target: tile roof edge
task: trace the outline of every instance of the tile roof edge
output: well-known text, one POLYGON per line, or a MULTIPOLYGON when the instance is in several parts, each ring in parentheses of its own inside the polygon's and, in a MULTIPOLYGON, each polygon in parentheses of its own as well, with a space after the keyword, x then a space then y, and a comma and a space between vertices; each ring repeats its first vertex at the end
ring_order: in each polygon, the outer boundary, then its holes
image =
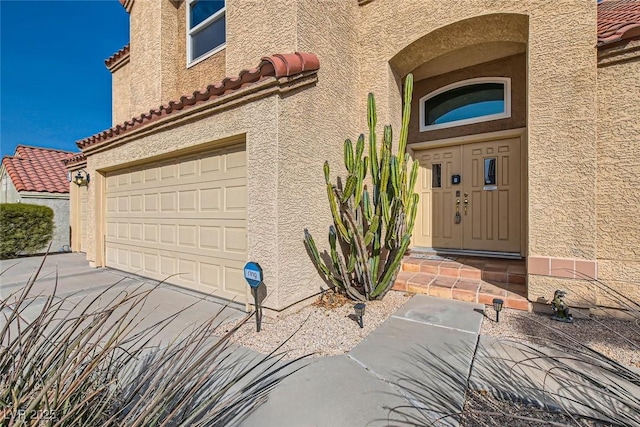
POLYGON ((127 44, 109 57, 104 62, 106 67, 112 72, 116 69, 118 65, 120 65, 123 61, 128 60, 130 51, 130 44, 127 44))
POLYGON ((125 9, 127 13, 130 13, 134 3, 134 0, 118 0, 125 9))
POLYGON ((227 77, 217 83, 209 85, 204 89, 195 91, 190 95, 183 95, 178 101, 170 101, 166 104, 135 117, 130 120, 112 127, 106 130, 83 139, 76 141, 76 145, 83 151, 93 145, 100 143, 129 131, 153 120, 169 115, 175 111, 180 111, 200 103, 214 99, 254 84, 268 77, 283 78, 316 71, 320 68, 319 58, 314 54, 302 52, 276 54, 262 58, 257 67, 240 71, 237 77, 227 77))
POLYGON ((603 37, 598 37, 598 47, 600 47, 630 38, 636 37, 640 35, 640 31, 631 31, 633 30, 640 29, 640 22, 636 23, 627 23, 623 24, 611 34, 603 37))
POLYGON ((62 161, 67 168, 68 169, 72 168, 76 166, 81 165, 86 163, 86 155, 83 153, 75 153, 74 155, 62 160, 62 161))
MULTIPOLYGON (((76 152, 60 149, 55 148, 43 147, 28 145, 22 144, 18 144, 16 147, 16 152, 19 146, 20 147, 31 149, 37 149, 42 150, 53 151, 63 153, 65 153, 72 154, 76 152)), ((9 155, 5 155, 5 157, 13 157, 9 155)))

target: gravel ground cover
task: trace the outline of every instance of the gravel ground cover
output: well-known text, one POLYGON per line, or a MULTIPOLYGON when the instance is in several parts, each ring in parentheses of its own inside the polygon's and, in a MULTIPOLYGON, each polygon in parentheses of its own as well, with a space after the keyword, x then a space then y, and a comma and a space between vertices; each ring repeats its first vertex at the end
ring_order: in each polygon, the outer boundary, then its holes
POLYGON ((487 306, 485 310, 485 317, 482 324, 481 334, 543 344, 544 340, 555 339, 563 339, 562 333, 568 334, 579 342, 596 350, 608 357, 628 366, 640 368, 640 326, 635 321, 618 319, 607 317, 596 317, 574 309, 570 312, 574 315, 574 323, 564 323, 552 320, 550 314, 531 313, 514 310, 502 310, 499 323, 495 323, 495 313, 491 307, 487 306))
MULTIPOLYGON (((575 323, 564 323, 553 320, 550 314, 530 313, 512 310, 503 310, 500 314, 500 323, 495 323, 495 311, 487 305, 481 329, 481 334, 509 339, 520 342, 543 345, 550 340, 567 340, 566 335, 620 363, 633 367, 640 368, 640 325, 635 321, 593 316, 579 310, 572 310, 575 323)), ((545 411, 537 407, 516 402, 498 399, 490 393, 469 390, 461 426, 514 426, 523 427, 549 425, 554 426, 581 426, 596 427, 613 425, 561 413, 545 411)))
MULTIPOLYGON (((367 303, 363 329, 359 328, 354 315, 353 302, 341 296, 326 292, 313 304, 298 311, 276 319, 264 318, 261 333, 255 332, 255 322, 251 320, 240 328, 234 339, 236 343, 266 354, 285 341, 281 350, 287 352, 287 358, 293 358, 312 353, 310 357, 322 357, 347 353, 412 297, 406 293, 392 291, 381 301, 372 301, 367 303)), ((495 311, 487 305, 480 334, 545 345, 543 341, 560 336, 555 331, 567 334, 621 363, 640 368, 640 352, 636 351, 640 343, 640 326, 636 322, 605 317, 595 317, 573 309, 574 323, 563 323, 552 320, 550 314, 531 313, 514 310, 503 310, 500 314, 500 323, 495 323, 495 311)), ((461 425, 465 427, 476 426, 509 426, 522 427, 548 425, 553 426, 569 425, 574 426, 599 427, 609 425, 591 420, 543 410, 517 402, 498 399, 489 393, 469 390, 461 425)), ((227 330, 235 324, 225 324, 223 328, 227 330)))
MULTIPOLYGON (((268 353, 281 343, 287 341, 281 349, 286 352, 289 359, 309 354, 313 357, 320 357, 344 354, 348 352, 360 342, 406 302, 412 295, 401 292, 391 291, 380 301, 371 301, 366 303, 366 310, 362 329, 358 326, 354 313, 353 302, 340 295, 329 293, 323 294, 315 303, 295 312, 276 319, 263 317, 261 332, 257 333, 254 319, 241 326, 234 338, 234 342, 262 353, 268 353)), ((235 324, 225 325, 227 330, 235 324)))

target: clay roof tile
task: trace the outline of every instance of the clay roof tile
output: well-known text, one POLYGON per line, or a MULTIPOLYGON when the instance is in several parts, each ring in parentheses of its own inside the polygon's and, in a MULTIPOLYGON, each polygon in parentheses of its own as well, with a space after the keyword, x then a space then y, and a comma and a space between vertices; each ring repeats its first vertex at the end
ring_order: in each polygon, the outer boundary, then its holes
POLYGON ((640 36, 640 0, 605 0, 598 4, 597 30, 598 46, 604 45, 616 42, 621 40, 640 36))
POLYGON ((69 183, 67 177, 67 172, 63 161, 73 154, 67 151, 44 148, 24 146, 17 146, 14 156, 5 156, 2 161, 4 167, 10 177, 13 184, 17 191, 26 191, 56 193, 69 193, 69 183))
POLYGON ((113 137, 167 115, 193 106, 198 103, 208 101, 233 92, 258 82, 269 77, 281 78, 294 76, 303 73, 317 71, 320 66, 318 57, 310 53, 297 52, 285 54, 279 54, 263 57, 260 63, 257 67, 240 71, 237 77, 226 77, 220 82, 209 85, 204 90, 194 91, 191 95, 182 95, 178 101, 170 101, 166 104, 142 114, 106 130, 75 142, 80 149, 85 149, 95 144, 101 143, 113 137))
POLYGON ((129 55, 130 51, 130 46, 131 45, 127 44, 109 57, 104 62, 107 68, 111 70, 113 66, 117 64, 120 60, 129 55))

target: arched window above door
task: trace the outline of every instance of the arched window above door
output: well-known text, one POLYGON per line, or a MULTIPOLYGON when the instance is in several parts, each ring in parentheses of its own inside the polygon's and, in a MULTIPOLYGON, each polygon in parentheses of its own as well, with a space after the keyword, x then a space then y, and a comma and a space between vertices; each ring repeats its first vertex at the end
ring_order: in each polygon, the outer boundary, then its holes
POLYGON ((465 80, 451 84, 436 90, 421 98, 419 102, 420 110, 420 132, 475 123, 511 117, 511 79, 503 77, 484 77, 465 80))

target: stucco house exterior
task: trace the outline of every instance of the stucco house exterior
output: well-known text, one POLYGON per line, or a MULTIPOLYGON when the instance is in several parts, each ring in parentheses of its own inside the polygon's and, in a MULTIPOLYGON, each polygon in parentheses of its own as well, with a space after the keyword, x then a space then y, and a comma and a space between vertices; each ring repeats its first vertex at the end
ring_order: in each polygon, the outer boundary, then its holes
POLYGON ((83 154, 67 162, 68 169, 84 168, 93 177, 85 194, 71 193, 72 219, 85 229, 72 248, 85 251, 92 265, 117 268, 175 284, 241 302, 249 301, 241 267, 250 259, 263 267, 267 292, 264 307, 278 313, 313 297, 324 285, 303 245, 303 230, 308 227, 322 249, 330 219, 321 164, 327 159, 342 176, 342 142, 366 130, 366 101, 369 91, 377 95, 378 123, 400 128, 402 81, 411 72, 415 79, 408 149, 421 166, 417 190, 421 198, 412 247, 526 259, 527 298, 533 302, 551 296, 556 288, 567 289, 570 301, 615 307, 616 303, 586 278, 596 278, 640 302, 640 223, 637 219, 640 173, 640 3, 633 0, 493 0, 331 0, 227 1, 161 0, 120 0, 130 17, 130 43, 105 61, 113 77, 113 127, 77 142, 83 154))
MULTIPOLYGON (((4 156, 0 170, 1 187, 0 203, 22 203, 48 206, 54 211, 54 234, 51 243, 50 252, 70 252, 70 238, 69 217, 70 213, 69 200, 69 183, 65 166, 63 160, 71 156, 71 152, 47 148, 18 145, 13 156, 4 156)), ((42 247, 43 252, 48 247, 42 247)))

